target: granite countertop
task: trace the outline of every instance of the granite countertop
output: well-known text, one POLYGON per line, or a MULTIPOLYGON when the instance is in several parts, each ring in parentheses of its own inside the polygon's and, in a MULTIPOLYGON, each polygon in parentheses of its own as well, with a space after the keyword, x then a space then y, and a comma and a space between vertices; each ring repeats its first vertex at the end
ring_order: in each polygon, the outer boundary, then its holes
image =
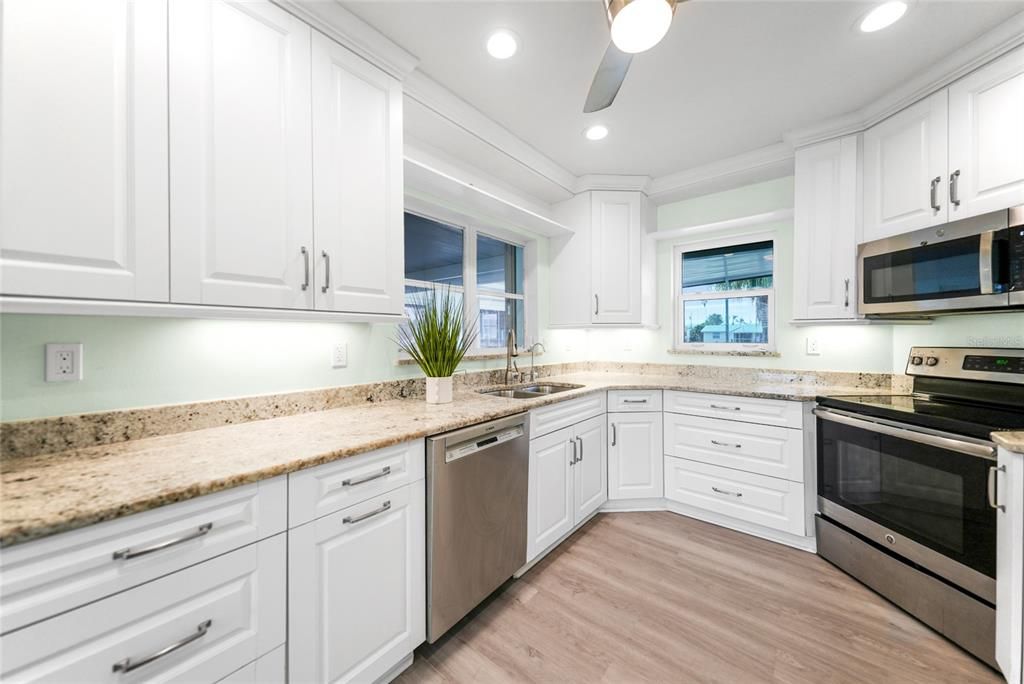
POLYGON ((823 394, 889 394, 889 389, 797 383, 775 385, 628 373, 581 373, 544 377, 543 382, 580 384, 584 387, 536 399, 508 399, 482 395, 473 390, 460 390, 449 405, 428 405, 422 398, 387 401, 254 421, 38 455, 0 459, 0 482, 3 503, 0 507, 0 546, 8 546, 314 466, 409 440, 416 439, 608 389, 674 389, 759 398, 806 401, 823 394))
POLYGON ((992 433, 992 438, 999 446, 1011 451, 1024 454, 1024 431, 1008 431, 1004 432, 996 432, 992 433))

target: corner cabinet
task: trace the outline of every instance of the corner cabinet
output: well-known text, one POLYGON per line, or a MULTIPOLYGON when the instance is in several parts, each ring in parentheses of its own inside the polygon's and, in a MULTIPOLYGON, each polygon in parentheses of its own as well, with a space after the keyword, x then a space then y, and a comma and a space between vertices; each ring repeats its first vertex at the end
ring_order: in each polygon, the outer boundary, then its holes
POLYGON ((839 320, 856 318, 857 285, 856 278, 856 257, 859 209, 858 204, 858 136, 853 135, 797 149, 795 155, 794 263, 793 318, 797 320, 839 320))
POLYGON ((66 0, 5 0, 0 6, 0 196, 0 262, 2 294, 168 302, 167 111, 167 1, 140 2, 113 0, 100 4, 66 0))
POLYGON ((647 234, 655 229, 655 209, 643 193, 634 191, 593 191, 579 194, 555 208, 560 221, 574 230, 573 236, 551 240, 550 294, 550 325, 558 327, 583 327, 595 325, 652 325, 655 318, 655 277, 654 246, 647 234))

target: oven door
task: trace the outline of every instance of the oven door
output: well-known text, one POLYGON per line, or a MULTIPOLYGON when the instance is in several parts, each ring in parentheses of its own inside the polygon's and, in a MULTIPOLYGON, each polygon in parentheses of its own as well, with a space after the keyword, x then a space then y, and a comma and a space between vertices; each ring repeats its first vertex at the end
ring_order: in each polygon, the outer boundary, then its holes
POLYGON ((946 310, 961 310, 1005 307, 1009 305, 1010 275, 1009 261, 1010 243, 1005 210, 995 217, 989 215, 861 245, 859 258, 860 312, 867 315, 883 315, 925 313, 946 310))
POLYGON ((816 408, 819 510, 823 515, 990 603, 995 601, 996 517, 987 497, 990 470, 995 464, 995 447, 991 443, 876 419, 867 419, 835 409, 816 408))

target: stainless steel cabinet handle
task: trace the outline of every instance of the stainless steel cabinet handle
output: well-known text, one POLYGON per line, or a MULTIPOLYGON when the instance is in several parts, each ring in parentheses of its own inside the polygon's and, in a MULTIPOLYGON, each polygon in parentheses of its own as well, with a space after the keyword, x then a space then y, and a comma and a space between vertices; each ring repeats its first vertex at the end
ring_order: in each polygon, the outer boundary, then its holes
POLYGON ((358 516, 347 516, 342 519, 343 524, 353 524, 363 521, 390 510, 391 506, 390 500, 386 501, 378 508, 358 516))
POLYGON ((576 465, 577 461, 577 445, 576 440, 572 439, 568 442, 572 447, 572 457, 569 463, 570 466, 576 465))
POLYGON ((322 293, 327 293, 330 288, 331 276, 330 259, 329 255, 326 251, 322 251, 322 255, 325 265, 325 282, 321 289, 322 293))
POLYGON ((725 406, 710 404, 710 408, 714 409, 723 410, 727 410, 740 411, 742 407, 729 406, 725 406))
POLYGON ((722 442, 713 439, 709 441, 714 445, 724 447, 728 447, 740 449, 742 445, 738 443, 730 443, 722 442))
POLYGON ((175 546, 179 544, 199 538, 207 534, 213 528, 213 522, 202 525, 192 532, 172 540, 137 549, 127 548, 114 552, 112 556, 114 560, 126 560, 146 555, 175 546))
POLYGON ((584 444, 582 438, 578 437, 576 439, 579 443, 579 457, 578 462, 582 462, 584 459, 584 444))
POLYGON ((622 399, 622 403, 627 404, 645 404, 649 401, 646 399, 622 399))
POLYGON ((991 508, 1004 512, 1006 511, 1006 506, 998 502, 998 495, 997 491, 998 477, 998 472, 1005 472, 1006 466, 990 466, 988 473, 987 490, 988 498, 988 502, 991 508))
POLYGON ((612 431, 612 435, 611 446, 616 446, 617 442, 617 433, 616 424, 612 422, 611 427, 612 431))
POLYGON ((849 307, 850 299, 850 279, 848 278, 844 280, 844 307, 847 308, 849 307))
POLYGON ((349 478, 342 481, 342 486, 354 486, 375 480, 386 476, 391 473, 391 466, 384 466, 380 472, 358 478, 349 478))
POLYGON ((719 494, 730 496, 738 498, 742 497, 742 493, 738 492, 734 492, 717 488, 717 487, 712 486, 713 491, 719 494))
POLYGON ((598 294, 595 293, 594 296, 595 305, 594 314, 597 315, 599 314, 599 299, 598 294))
POLYGON ((930 189, 930 204, 932 209, 936 211, 940 210, 941 206, 938 203, 938 193, 937 191, 939 183, 941 183, 941 176, 938 176, 931 180, 930 189))
POLYGON ((301 288, 304 291, 309 288, 310 280, 310 268, 309 253, 306 246, 301 247, 301 252, 304 262, 304 281, 301 288))
POLYGON ((136 660, 131 658, 126 658, 116 663, 112 667, 112 671, 116 672, 129 673, 150 663, 172 653, 197 640, 205 636, 212 625, 212 620, 208 619, 198 625, 196 631, 188 636, 145 657, 136 660))
POLYGON ((950 176, 949 195, 950 201, 954 206, 959 206, 961 202, 960 202, 958 190, 958 185, 959 177, 961 172, 957 168, 950 176))

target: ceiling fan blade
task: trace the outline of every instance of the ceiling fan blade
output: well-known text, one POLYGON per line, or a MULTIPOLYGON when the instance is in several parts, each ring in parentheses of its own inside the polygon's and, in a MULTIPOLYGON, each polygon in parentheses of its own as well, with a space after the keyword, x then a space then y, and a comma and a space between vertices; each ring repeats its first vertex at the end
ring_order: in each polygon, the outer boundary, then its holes
POLYGON ((624 80, 632 59, 632 55, 621 51, 614 44, 609 43, 594 78, 583 109, 584 113, 590 113, 602 110, 610 106, 613 102, 624 80))

